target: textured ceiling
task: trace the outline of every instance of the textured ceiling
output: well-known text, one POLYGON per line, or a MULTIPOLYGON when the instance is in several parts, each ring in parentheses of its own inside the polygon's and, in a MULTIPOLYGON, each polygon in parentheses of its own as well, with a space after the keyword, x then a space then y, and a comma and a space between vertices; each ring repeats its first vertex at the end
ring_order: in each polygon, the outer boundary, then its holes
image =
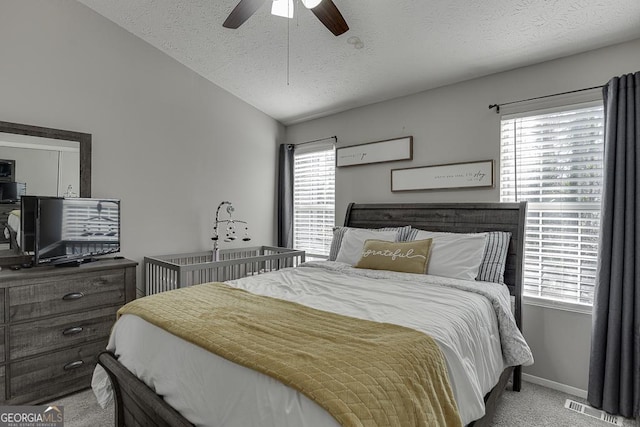
POLYGON ((350 27, 348 32, 338 37, 333 36, 312 13, 296 3, 296 16, 291 20, 270 15, 270 6, 267 2, 237 30, 223 28, 222 23, 239 0, 78 0, 84 4, 177 60, 206 78, 286 125, 372 103, 464 80, 589 50, 640 37, 640 0, 334 0, 350 27), (360 50, 355 48, 353 35, 365 44, 360 50))

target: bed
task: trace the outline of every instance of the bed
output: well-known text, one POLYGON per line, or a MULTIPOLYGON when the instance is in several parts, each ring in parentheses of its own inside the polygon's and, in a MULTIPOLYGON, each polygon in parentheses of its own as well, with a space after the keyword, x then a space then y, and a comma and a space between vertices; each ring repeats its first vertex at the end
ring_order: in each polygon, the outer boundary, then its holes
POLYGON ((19 243, 21 240, 21 234, 20 227, 21 225, 20 210, 14 210, 8 213, 7 223, 4 232, 6 237, 10 242, 10 248, 15 249, 19 248, 19 243))
MULTIPOLYGON (((235 422, 229 408, 238 405, 238 399, 227 405, 215 392, 216 384, 224 384, 224 394, 233 396, 235 383, 249 384, 256 395, 247 401, 267 406, 296 403, 286 411, 297 414, 292 424, 275 422, 271 425, 337 425, 335 419, 303 395, 259 373, 237 365, 195 346, 188 351, 178 345, 180 339, 134 316, 124 314, 114 328, 129 332, 118 335, 114 333, 107 352, 100 355, 99 362, 110 378, 115 396, 117 425, 192 425, 187 418, 203 425, 209 415, 195 414, 189 402, 198 401, 213 413, 228 412, 220 421, 223 425, 251 425, 259 423, 254 417, 235 422), (167 369, 167 361, 182 361, 175 369, 167 369), (161 370, 164 381, 154 378, 153 369, 161 370), (197 383, 213 385, 213 389, 192 387, 197 383), (180 384, 177 389, 167 389, 165 384, 180 384), (205 365, 197 365, 197 359, 205 359, 205 365), (173 370, 182 372, 170 379, 173 370), (185 374, 185 367, 197 375, 185 374), (151 340, 141 344, 141 336, 151 340), (143 360, 134 361, 134 353, 143 360), (267 383, 264 387, 255 383, 261 381, 267 383), (167 402, 180 409, 179 413, 167 402)), ((336 310, 355 317, 363 316, 379 322, 385 322, 390 312, 417 312, 420 308, 411 304, 426 304, 441 297, 444 301, 464 298, 464 305, 478 305, 478 311, 492 311, 495 304, 484 295, 461 289, 465 284, 453 279, 437 279, 438 285, 451 287, 438 290, 439 295, 418 295, 407 277, 416 275, 362 269, 358 271, 344 264, 328 263, 309 263, 305 266, 261 276, 262 283, 243 279, 232 285, 254 293, 286 298, 286 294, 296 294, 292 300, 326 311, 336 310), (386 309, 365 314, 357 312, 363 308, 349 303, 352 298, 372 298, 375 292, 372 280, 382 280, 393 284, 394 291, 385 293, 386 309), (329 290, 316 284, 307 286, 316 290, 307 294, 292 292, 303 276, 319 276, 321 282, 335 286, 329 290), (265 294, 278 281, 290 281, 288 291, 265 294), (339 285, 340 277, 347 277, 346 283, 339 285), (329 293, 334 295, 328 299, 322 299, 329 293)), ((513 305, 514 329, 521 327, 522 258, 526 204, 475 203, 471 204, 350 204, 345 219, 345 226, 361 228, 404 227, 443 232, 469 233, 503 231, 511 233, 504 276, 507 291, 496 290, 497 299, 512 297, 513 305)), ((444 324, 438 326, 438 319, 448 315, 432 318, 436 326, 411 325, 416 316, 408 320, 410 326, 431 333, 445 354, 449 376, 453 377, 453 387, 463 424, 476 426, 489 425, 497 400, 511 377, 514 391, 520 389, 520 366, 507 366, 502 362, 510 358, 499 348, 506 346, 502 321, 493 320, 496 329, 487 335, 495 338, 473 349, 463 349, 467 344, 451 344, 447 341, 444 324), (469 364, 491 367, 471 374, 460 368, 469 364), (487 356, 496 345, 502 353, 501 358, 487 356), (459 353, 457 358, 445 353, 459 353)), ((248 403, 236 410, 236 414, 263 417, 270 416, 248 403)), ((94 391, 98 394, 104 392, 104 376, 94 375, 94 391)), ((530 361, 530 355, 513 360, 530 361)), ((246 394, 247 388, 239 387, 240 394, 246 394)))

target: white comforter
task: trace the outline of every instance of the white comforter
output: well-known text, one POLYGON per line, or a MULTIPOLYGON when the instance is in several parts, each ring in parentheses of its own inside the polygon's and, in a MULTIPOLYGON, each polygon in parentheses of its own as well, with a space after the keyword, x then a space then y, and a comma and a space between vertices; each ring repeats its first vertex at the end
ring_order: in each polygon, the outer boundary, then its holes
MULTIPOLYGON (((483 397, 496 383, 505 366, 533 363, 532 355, 511 315, 508 290, 503 285, 481 282, 472 282, 433 276, 358 269, 336 262, 311 262, 294 269, 288 269, 229 282, 234 286, 256 293, 293 301, 319 309, 375 321, 395 323, 428 333, 437 341, 446 359, 450 378, 463 423, 466 424, 485 415, 483 397)), ((108 348, 118 356, 121 363, 153 389, 194 425, 236 426, 336 426, 337 422, 327 412, 305 396, 267 376, 230 362, 166 332, 135 316, 125 315, 114 326, 108 348)), ((109 382, 103 369, 98 367, 94 373, 93 388, 100 403, 105 406, 111 397, 109 382)))
MULTIPOLYGON (((20 215, 19 211, 11 211, 8 216, 7 223, 11 229, 16 232, 16 241, 19 245, 21 240, 20 222, 21 224, 20 215)), ((10 231, 5 227, 4 234, 6 239, 10 239, 10 231)))

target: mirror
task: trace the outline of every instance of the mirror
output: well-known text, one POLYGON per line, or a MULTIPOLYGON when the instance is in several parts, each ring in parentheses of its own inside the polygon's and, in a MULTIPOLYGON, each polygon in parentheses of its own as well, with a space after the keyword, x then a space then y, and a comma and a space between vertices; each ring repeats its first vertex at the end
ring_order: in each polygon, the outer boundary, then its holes
POLYGON ((7 226, 11 211, 20 209, 19 195, 70 196, 91 197, 91 134, 20 124, 0 121, 0 265, 22 264, 26 259, 11 241, 11 231, 17 231, 7 226))

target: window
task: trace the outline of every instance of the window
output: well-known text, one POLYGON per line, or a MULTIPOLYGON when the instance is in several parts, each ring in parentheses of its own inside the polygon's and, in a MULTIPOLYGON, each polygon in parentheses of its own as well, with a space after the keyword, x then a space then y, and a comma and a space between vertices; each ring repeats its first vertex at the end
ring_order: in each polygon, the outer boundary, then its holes
POLYGON ((592 305, 596 273, 603 172, 603 133, 604 121, 602 105, 569 106, 558 110, 515 116, 504 116, 501 122, 501 158, 500 185, 501 201, 528 201, 524 267, 524 295, 592 305))
POLYGON ((294 156, 294 248, 305 250, 308 257, 328 257, 335 223, 335 152, 333 144, 323 144, 297 147, 294 156))

